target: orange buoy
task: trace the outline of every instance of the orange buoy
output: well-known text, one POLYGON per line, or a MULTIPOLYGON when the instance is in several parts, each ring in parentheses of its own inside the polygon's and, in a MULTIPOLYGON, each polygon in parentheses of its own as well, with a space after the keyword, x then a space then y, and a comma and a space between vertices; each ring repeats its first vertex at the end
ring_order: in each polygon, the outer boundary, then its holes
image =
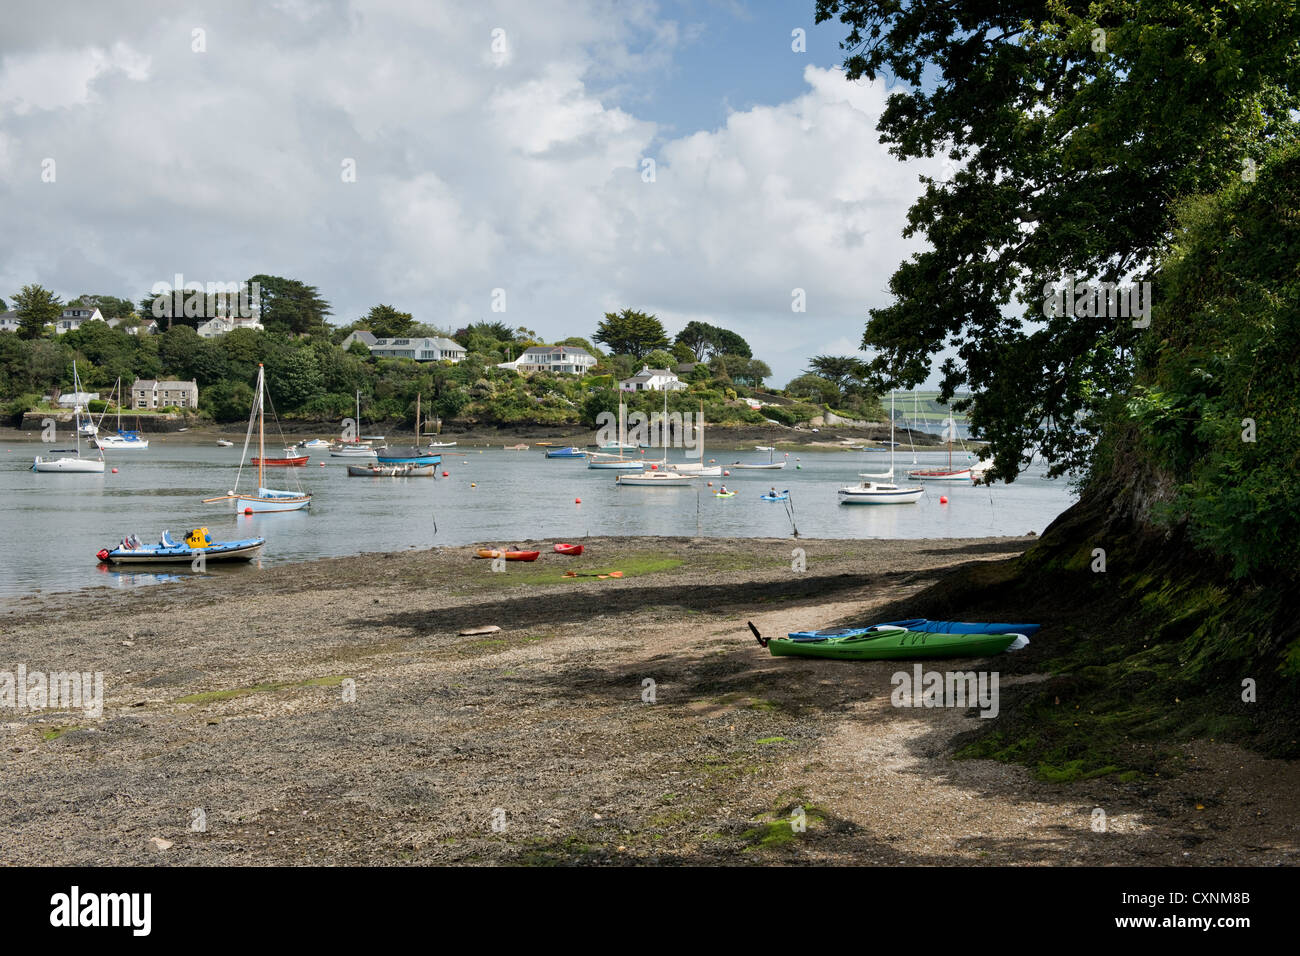
POLYGON ((940 496, 940 504, 947 504, 948 500, 947 496, 940 496))

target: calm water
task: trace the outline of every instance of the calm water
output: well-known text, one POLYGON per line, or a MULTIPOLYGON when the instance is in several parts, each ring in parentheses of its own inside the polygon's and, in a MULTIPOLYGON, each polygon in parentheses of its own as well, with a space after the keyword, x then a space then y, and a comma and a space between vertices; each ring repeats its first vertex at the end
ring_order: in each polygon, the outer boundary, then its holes
MULTIPOLYGON (((132 531, 151 544, 167 529, 176 537, 192 527, 207 526, 216 540, 265 536, 268 541, 259 565, 214 566, 210 574, 256 574, 259 567, 320 557, 490 541, 506 545, 529 538, 563 540, 590 535, 701 535, 712 537, 784 537, 792 532, 785 504, 758 500, 770 486, 790 490, 797 529, 803 537, 904 538, 976 537, 1040 532, 1074 500, 1064 481, 1046 480, 1037 467, 1010 486, 930 486, 920 503, 900 506, 840 506, 836 488, 857 481, 857 471, 884 471, 889 456, 878 453, 800 451, 781 472, 736 471, 722 480, 737 497, 716 499, 701 479, 698 488, 617 488, 614 472, 587 470, 584 460, 545 460, 541 450, 447 449, 441 466, 451 477, 404 479, 348 478, 344 461, 316 451, 306 468, 270 470, 269 486, 293 489, 295 476, 314 498, 309 512, 243 516, 228 502, 205 504, 201 500, 232 488, 241 449, 153 442, 148 450, 105 454, 109 468, 119 467, 119 475, 40 475, 29 470, 39 442, 0 442, 0 491, 5 506, 0 524, 7 560, 0 564, 0 598, 97 586, 133 587, 189 573, 187 566, 160 572, 104 570, 94 556, 132 531)), ((763 452, 709 452, 720 463, 764 460, 763 452)), ((943 453, 921 453, 919 463, 935 465, 945 460, 943 453)), ((897 456, 897 474, 912 463, 911 453, 897 456)), ((240 490, 248 490, 257 480, 246 468, 240 490)))

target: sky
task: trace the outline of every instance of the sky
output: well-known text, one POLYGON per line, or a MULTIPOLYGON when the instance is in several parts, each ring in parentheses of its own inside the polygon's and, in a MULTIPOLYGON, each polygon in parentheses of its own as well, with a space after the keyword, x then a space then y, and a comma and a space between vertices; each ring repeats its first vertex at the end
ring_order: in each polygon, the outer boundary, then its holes
POLYGON ((709 0, 645 3, 554 0, 461 3, 323 0, 225 0, 211 3, 8 0, 0 40, 0 298, 34 281, 68 298, 87 292, 139 299, 159 281, 230 282, 263 272, 317 285, 342 325, 382 302, 412 313, 416 320, 450 330, 481 319, 529 328, 548 340, 592 335, 603 313, 630 307, 657 314, 671 334, 693 319, 721 325, 744 335, 780 386, 806 369, 809 356, 856 352, 869 308, 888 304, 888 276, 921 242, 901 239, 906 211, 940 160, 899 163, 879 142, 875 126, 889 92, 883 83, 847 82, 839 70, 841 25, 813 25, 814 4, 709 0), (805 30, 806 51, 794 50, 796 29, 805 30))

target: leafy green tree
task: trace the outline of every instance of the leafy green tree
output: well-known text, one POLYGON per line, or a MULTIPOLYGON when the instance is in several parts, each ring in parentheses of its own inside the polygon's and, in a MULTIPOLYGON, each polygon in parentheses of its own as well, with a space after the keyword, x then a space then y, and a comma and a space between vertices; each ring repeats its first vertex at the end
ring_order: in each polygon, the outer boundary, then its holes
POLYGON ((13 308, 18 314, 19 323, 18 336, 27 339, 33 339, 45 335, 45 326, 54 324, 59 319, 63 307, 61 298, 37 284, 29 284, 13 296, 13 308))
POLYGON ((249 283, 259 283, 261 314, 260 321, 268 331, 288 332, 299 335, 314 334, 328 334, 329 330, 325 318, 331 314, 330 304, 319 294, 318 289, 297 280, 260 274, 250 278, 249 283))
POLYGON ((630 309, 625 309, 620 312, 607 312, 597 329, 594 340, 610 347, 614 353, 630 355, 638 359, 657 349, 667 348, 670 344, 663 326, 656 316, 630 309))
POLYGON ((410 313, 402 312, 389 305, 380 304, 371 308, 363 321, 369 329, 376 337, 383 338, 402 337, 408 335, 415 324, 413 317, 410 313))
POLYGON ((814 373, 804 373, 789 382, 784 390, 789 397, 819 404, 831 405, 838 402, 841 394, 839 386, 828 379, 814 373))
POLYGON ((1014 478, 1026 448, 1038 447, 1057 473, 1086 464, 1105 404, 1131 382, 1133 351, 1144 333, 1122 315, 1045 314, 1045 286, 1064 278, 1118 283, 1147 275, 1173 227, 1173 202, 1238 180, 1271 144, 1298 134, 1289 111, 1300 107, 1300 7, 1288 0, 1199 5, 1167 0, 1001 4, 975 0, 906 4, 890 0, 816 0, 816 22, 838 18, 846 29, 844 71, 847 81, 886 77, 896 84, 878 126, 882 140, 900 160, 945 155, 953 164, 943 175, 925 179, 926 190, 910 211, 905 236, 921 235, 929 247, 900 265, 890 281, 893 303, 871 311, 862 346, 876 351, 869 368, 876 386, 920 384, 928 376, 933 355, 950 346, 956 355, 942 364, 942 401, 969 385, 974 397, 952 406, 969 414, 973 430, 993 443, 995 477, 1014 478), (1008 316, 1018 299, 1020 321, 1008 316))
POLYGON ((671 352, 664 349, 658 349, 645 356, 643 360, 644 364, 652 368, 671 370, 675 364, 675 359, 671 352))

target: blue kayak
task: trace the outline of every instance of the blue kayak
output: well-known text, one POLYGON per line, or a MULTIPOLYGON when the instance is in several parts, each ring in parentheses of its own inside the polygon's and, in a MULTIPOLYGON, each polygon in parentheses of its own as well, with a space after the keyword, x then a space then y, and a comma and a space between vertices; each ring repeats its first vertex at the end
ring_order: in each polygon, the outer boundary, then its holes
POLYGON ((840 628, 811 631, 792 632, 788 635, 791 640, 817 641, 829 638, 865 635, 877 629, 889 629, 902 628, 914 632, 953 634, 1020 634, 1030 637, 1039 630, 1040 625, 1023 623, 985 623, 946 621, 936 621, 925 619, 908 619, 861 627, 840 628))

